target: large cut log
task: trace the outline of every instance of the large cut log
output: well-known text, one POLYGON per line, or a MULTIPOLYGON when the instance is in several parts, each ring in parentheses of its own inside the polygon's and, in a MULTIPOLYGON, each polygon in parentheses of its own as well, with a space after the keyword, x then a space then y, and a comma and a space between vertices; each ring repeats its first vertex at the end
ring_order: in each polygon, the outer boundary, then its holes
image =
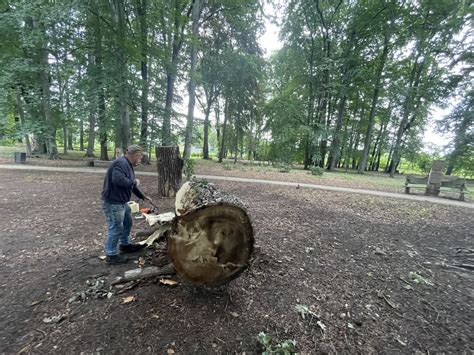
POLYGON ((158 192, 160 197, 172 197, 176 195, 176 193, 181 185, 182 178, 183 160, 181 159, 178 146, 160 146, 162 147, 155 147, 157 160, 158 180, 158 192))
POLYGON ((175 207, 176 218, 172 222, 171 231, 168 237, 168 253, 178 273, 190 281, 211 286, 218 286, 224 284, 237 277, 247 266, 253 251, 254 239, 253 228, 245 206, 236 196, 219 191, 214 185, 203 181, 193 180, 185 183, 177 193, 175 207))

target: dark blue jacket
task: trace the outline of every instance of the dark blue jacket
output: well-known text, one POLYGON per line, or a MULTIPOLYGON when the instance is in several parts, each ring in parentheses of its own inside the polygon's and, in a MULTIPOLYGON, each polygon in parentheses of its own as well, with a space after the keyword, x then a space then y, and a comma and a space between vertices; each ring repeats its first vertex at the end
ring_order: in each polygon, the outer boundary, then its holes
POLYGON ((108 169, 105 176, 104 181, 102 195, 102 199, 106 202, 113 204, 122 204, 126 203, 130 200, 132 192, 140 199, 144 199, 145 197, 135 184, 135 175, 133 167, 129 160, 125 157, 121 157, 113 161, 108 169))

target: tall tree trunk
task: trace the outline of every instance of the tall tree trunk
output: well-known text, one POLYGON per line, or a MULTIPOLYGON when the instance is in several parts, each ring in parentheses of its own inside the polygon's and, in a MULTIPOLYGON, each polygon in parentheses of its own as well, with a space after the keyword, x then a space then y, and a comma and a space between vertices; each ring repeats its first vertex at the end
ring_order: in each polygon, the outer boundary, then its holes
POLYGON ((338 108, 338 113, 335 130, 333 136, 330 149, 330 158, 328 168, 329 171, 333 171, 338 159, 339 146, 341 142, 340 136, 343 123, 343 119, 345 111, 349 88, 352 75, 351 71, 355 64, 353 56, 355 55, 353 49, 356 37, 356 33, 355 29, 351 29, 349 41, 345 53, 345 59, 342 80, 342 87, 339 93, 340 100, 338 108))
POLYGON ((171 144, 171 122, 172 106, 174 90, 175 76, 177 74, 168 71, 167 76, 167 82, 166 95, 164 115, 162 133, 162 144, 166 146, 171 144))
POLYGON ((383 126, 381 126, 381 127, 374 143, 373 150, 372 148, 372 153, 370 154, 370 158, 367 170, 372 171, 374 166, 376 154, 379 144, 381 136, 381 134, 383 126))
POLYGON ((385 33, 384 38, 384 45, 380 60, 377 69, 376 75, 374 79, 374 88, 372 100, 371 107, 369 115, 368 124, 364 145, 363 153, 361 161, 358 169, 358 173, 362 174, 366 168, 371 140, 376 110, 381 84, 382 73, 384 68, 387 57, 388 52, 389 38, 387 33, 385 33))
POLYGON ((79 149, 80 151, 84 151, 84 120, 82 115, 80 116, 79 127, 79 149))
POLYGON ((225 153, 225 143, 227 127, 228 115, 228 106, 229 106, 227 97, 225 99, 224 116, 224 120, 222 129, 222 133, 221 144, 219 154, 219 160, 218 158, 219 163, 222 163, 225 153))
POLYGON ((162 130, 162 145, 166 146, 172 144, 171 127, 172 106, 174 95, 174 88, 179 59, 179 55, 183 42, 184 37, 185 21, 183 21, 179 1, 174 1, 173 17, 174 19, 173 33, 171 34, 172 38, 171 58, 170 63, 166 69, 167 81, 165 105, 162 130))
MULTIPOLYGON (((314 39, 311 35, 311 48, 309 60, 309 91, 307 107, 307 120, 306 124, 308 128, 313 126, 314 116, 314 107, 315 97, 313 81, 314 63, 314 56, 315 48, 314 39)), ((304 169, 308 169, 312 164, 312 144, 311 133, 307 133, 305 139, 305 152, 304 169)), ((308 19, 306 15, 306 20, 308 24, 308 19)))
POLYGON ((87 149, 85 156, 88 157, 95 157, 94 153, 95 131, 96 120, 95 113, 95 106, 92 102, 90 105, 89 118, 89 131, 87 149))
POLYGON ((217 103, 215 109, 215 116, 216 120, 215 127, 216 131, 217 147, 216 147, 219 151, 220 135, 220 110, 219 99, 217 99, 217 103))
MULTIPOLYGON (((402 112, 402 118, 397 131, 396 140, 393 149, 392 163, 389 171, 390 175, 393 179, 396 167, 399 162, 401 154, 401 146, 403 137, 410 126, 408 119, 413 110, 415 98, 418 94, 417 91, 426 58, 426 53, 420 63, 418 60, 422 55, 418 49, 417 54, 414 59, 409 81, 408 91, 405 97, 402 112)), ((413 113, 413 118, 415 117, 415 113, 413 113)))
POLYGON ((156 147, 155 153, 156 152, 158 176, 158 192, 160 197, 171 197, 175 196, 181 185, 183 164, 183 160, 181 159, 178 146, 160 146, 162 147, 156 147))
POLYGON ((387 160, 387 163, 384 169, 385 174, 386 173, 389 173, 391 168, 392 162, 393 152, 394 148, 394 144, 393 143, 390 147, 390 149, 387 160))
POLYGON ((356 132, 356 138, 354 143, 354 147, 352 151, 352 160, 351 169, 355 169, 357 165, 357 155, 358 151, 357 149, 359 145, 360 139, 360 134, 357 130, 356 132))
MULTIPOLYGON (((359 136, 358 127, 361 121, 356 119, 357 115, 358 117, 359 109, 359 105, 355 105, 356 107, 355 111, 354 112, 354 118, 352 121, 349 143, 349 154, 346 154, 345 165, 345 169, 347 173, 351 159, 353 159, 354 153, 357 149, 358 142, 359 140, 359 136)), ((364 113, 364 107, 362 107, 359 117, 362 117, 364 113)))
POLYGON ((347 98, 348 97, 344 94, 339 104, 338 113, 335 130, 334 129, 333 139, 331 143, 330 152, 330 159, 328 167, 328 171, 333 171, 335 167, 338 157, 339 146, 341 141, 341 130, 343 122, 343 115, 344 115, 347 98))
MULTIPOLYGON (((383 146, 387 135, 387 131, 388 123, 389 123, 392 112, 392 100, 391 102, 390 100, 389 105, 387 112, 386 119, 382 119, 381 126, 380 140, 377 148, 376 157, 376 161, 372 169, 374 171, 378 171, 380 167, 380 161, 381 159, 383 146)), ((391 156, 391 151, 390 154, 391 156)))
MULTIPOLYGON (((88 157, 94 157, 94 147, 95 137, 96 115, 96 105, 97 101, 93 99, 89 103, 89 130, 87 148, 85 156, 88 157)), ((88 76, 93 77, 93 72, 94 72, 93 68, 95 64, 92 55, 89 55, 88 62, 88 76)), ((91 88, 94 92, 97 88, 91 88)))
MULTIPOLYGON (((40 77, 42 93, 41 97, 44 119, 46 130, 46 145, 48 154, 50 159, 57 159, 57 149, 55 141, 55 131, 52 118, 50 86, 50 78, 48 56, 49 55, 48 46, 46 43, 42 43, 41 49, 40 62, 41 68, 40 73, 40 77)), ((46 29, 40 19, 33 18, 33 26, 39 29, 43 37, 42 41, 47 42, 46 35, 46 29)))
MULTIPOLYGON (((16 101, 17 109, 20 119, 20 123, 23 127, 26 121, 25 117, 25 113, 21 97, 21 89, 19 86, 16 91, 16 101)), ((27 156, 31 156, 32 150, 30 141, 28 133, 25 133, 24 136, 26 148, 26 152, 27 156)))
POLYGON ((105 161, 109 160, 108 155, 108 148, 107 144, 108 142, 108 138, 106 124, 106 117, 105 112, 106 114, 105 96, 104 89, 101 87, 98 91, 97 96, 98 94, 98 110, 99 128, 100 150, 100 159, 105 161))
POLYGON ((116 66, 118 82, 117 102, 120 120, 118 125, 116 125, 117 133, 117 138, 116 143, 118 143, 116 147, 121 148, 124 153, 130 144, 130 119, 128 107, 127 66, 127 60, 125 52, 126 44, 125 45, 126 32, 124 0, 113 0, 113 16, 116 27, 116 36, 117 44, 116 48, 117 58, 117 68, 116 66))
POLYGON ((190 78, 188 88, 189 101, 188 106, 187 121, 185 137, 185 142, 183 158, 185 161, 189 159, 191 154, 191 150, 193 131, 195 99, 196 77, 197 45, 199 34, 199 22, 202 6, 202 0, 193 0, 192 17, 192 37, 190 61, 190 69, 189 74, 190 78))
POLYGON ((142 88, 141 97, 141 119, 140 142, 141 146, 146 150, 148 137, 148 105, 149 107, 148 98, 149 89, 148 72, 148 43, 147 38, 148 38, 147 9, 147 4, 148 0, 136 0, 137 15, 138 15, 140 26, 140 37, 141 63, 141 77, 142 81, 141 90, 142 88))
POLYGON ((63 124, 63 154, 67 155, 67 141, 68 133, 67 124, 65 121, 63 124))
MULTIPOLYGON (((68 145, 68 150, 73 150, 73 131, 70 126, 67 131, 68 137, 67 141, 68 145)), ((71 107, 70 103, 69 94, 70 93, 66 92, 66 112, 67 122, 69 122, 70 115, 71 111, 71 107)))
POLYGON ((205 111, 204 127, 203 144, 203 159, 209 160, 209 130, 210 126, 209 117, 211 108, 209 102, 205 111))
POLYGON ((108 156, 107 141, 108 143, 106 108, 104 86, 104 79, 102 61, 103 54, 102 41, 101 19, 98 12, 94 12, 93 28, 95 68, 94 85, 96 89, 94 93, 95 99, 97 102, 97 112, 98 130, 100 146, 100 159, 105 161, 109 160, 108 156))
MULTIPOLYGON (((378 171, 383 142, 386 133, 386 129, 388 122, 388 117, 386 121, 382 119, 381 125, 376 141, 372 155, 370 169, 372 171, 378 171)), ((389 112, 391 112, 391 110, 389 107, 389 112)))
POLYGON ((73 143, 73 134, 71 129, 68 129, 68 150, 74 150, 73 143))

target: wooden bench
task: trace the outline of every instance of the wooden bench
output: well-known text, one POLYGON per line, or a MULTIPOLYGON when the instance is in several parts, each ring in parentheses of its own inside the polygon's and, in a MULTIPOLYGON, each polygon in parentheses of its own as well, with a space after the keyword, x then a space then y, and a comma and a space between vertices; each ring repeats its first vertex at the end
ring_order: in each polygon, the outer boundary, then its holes
POLYGON ((93 166, 96 167, 107 167, 107 168, 114 162, 112 161, 106 161, 98 160, 94 160, 93 162, 93 166))
POLYGON ((467 191, 465 179, 457 177, 454 177, 449 179, 444 180, 444 179, 441 181, 441 185, 439 189, 440 192, 458 193, 460 194, 459 199, 460 201, 464 201, 464 195, 470 193, 467 191))
POLYGON ((410 188, 419 189, 423 189, 426 191, 427 186, 428 182, 428 176, 422 177, 423 176, 409 175, 407 177, 406 175, 405 189, 405 193, 408 194, 410 193, 410 188))

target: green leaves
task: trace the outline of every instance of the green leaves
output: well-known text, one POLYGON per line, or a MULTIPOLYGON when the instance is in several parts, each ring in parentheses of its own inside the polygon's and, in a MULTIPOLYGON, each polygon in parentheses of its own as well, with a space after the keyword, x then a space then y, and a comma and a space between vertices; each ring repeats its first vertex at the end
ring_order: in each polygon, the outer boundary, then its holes
POLYGON ((409 275, 410 278, 414 283, 419 284, 424 284, 429 286, 433 286, 433 283, 427 279, 420 275, 415 272, 410 272, 409 275))
POLYGON ((273 340, 269 335, 264 332, 260 332, 257 336, 258 342, 263 346, 265 350, 262 354, 270 354, 289 355, 295 353, 296 349, 296 341, 292 340, 286 340, 281 343, 274 344, 273 340))

